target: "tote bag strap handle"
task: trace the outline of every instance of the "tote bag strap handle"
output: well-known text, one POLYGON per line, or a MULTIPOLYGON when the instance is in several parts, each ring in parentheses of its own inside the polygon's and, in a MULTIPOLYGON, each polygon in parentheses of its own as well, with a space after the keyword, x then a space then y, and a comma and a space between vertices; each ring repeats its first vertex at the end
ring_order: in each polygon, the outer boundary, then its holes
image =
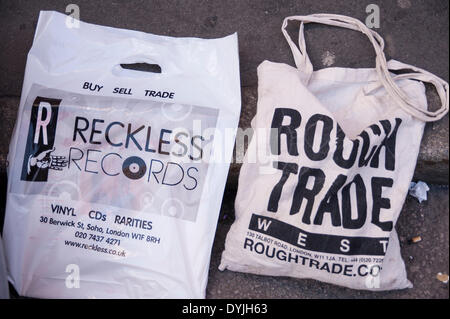
POLYGON ((380 82, 397 105, 405 111, 415 117, 423 121, 430 122, 439 120, 448 113, 449 105, 449 87, 448 83, 435 75, 422 69, 395 61, 391 61, 388 66, 384 52, 384 40, 378 33, 368 28, 365 24, 358 20, 347 16, 332 14, 315 14, 306 16, 292 16, 284 19, 282 27, 282 32, 286 39, 290 47, 294 57, 295 63, 303 76, 307 84, 313 72, 313 67, 307 54, 304 33, 304 23, 317 23, 351 29, 364 33, 371 42, 376 53, 376 69, 378 76, 380 82), (389 69, 395 70, 404 69, 410 69, 416 73, 402 74, 401 77, 395 77, 395 79, 412 79, 430 83, 434 85, 439 95, 442 105, 437 111, 430 111, 423 109, 420 105, 416 105, 398 86, 390 74, 389 69), (286 31, 287 25, 289 21, 300 21, 298 48, 286 31))

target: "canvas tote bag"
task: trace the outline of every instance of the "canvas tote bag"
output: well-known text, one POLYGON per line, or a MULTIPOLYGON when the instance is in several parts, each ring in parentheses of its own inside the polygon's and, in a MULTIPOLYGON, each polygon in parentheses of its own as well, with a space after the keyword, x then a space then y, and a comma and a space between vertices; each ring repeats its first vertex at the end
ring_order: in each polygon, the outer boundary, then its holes
POLYGON ((254 133, 241 168, 235 207, 236 218, 228 234, 219 269, 266 275, 314 279, 357 289, 384 290, 413 287, 407 278, 395 226, 413 176, 425 122, 440 120, 448 111, 448 84, 441 79, 421 69, 392 60, 386 63, 383 38, 358 20, 344 16, 328 14, 316 14, 308 16, 292 16, 284 20, 282 31, 294 55, 296 68, 284 64, 265 61, 258 67, 258 96, 257 113, 252 122, 254 133), (328 68, 314 71, 306 50, 304 28, 305 23, 318 23, 360 31, 369 38, 376 53, 376 69, 328 68), (420 82, 429 82, 435 85, 443 106, 438 111, 428 111, 424 85, 420 82), (299 46, 295 45, 285 30, 289 21, 300 21, 299 46), (390 74, 389 70, 413 70, 399 75, 390 74))

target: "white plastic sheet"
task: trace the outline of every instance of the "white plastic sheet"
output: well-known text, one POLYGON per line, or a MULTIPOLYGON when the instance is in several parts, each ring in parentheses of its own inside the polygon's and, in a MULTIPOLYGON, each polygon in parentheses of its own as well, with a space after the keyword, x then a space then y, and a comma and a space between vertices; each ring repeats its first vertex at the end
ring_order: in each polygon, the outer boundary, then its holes
POLYGON ((9 297, 9 292, 7 279, 6 262, 5 263, 3 244, 1 237, 0 238, 0 299, 8 299, 9 297))
POLYGON ((430 190, 428 185, 425 182, 419 181, 417 183, 413 182, 410 183, 409 191, 409 195, 410 195, 416 198, 419 202, 420 203, 427 200, 427 192, 430 190))

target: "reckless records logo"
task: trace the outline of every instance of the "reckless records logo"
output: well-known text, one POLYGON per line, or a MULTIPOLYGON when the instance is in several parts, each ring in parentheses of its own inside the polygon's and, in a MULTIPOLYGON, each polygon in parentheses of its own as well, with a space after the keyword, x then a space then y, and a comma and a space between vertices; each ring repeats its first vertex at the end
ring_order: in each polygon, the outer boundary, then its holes
POLYGON ((59 106, 62 100, 41 97, 37 96, 31 108, 30 121, 23 163, 22 167, 21 180, 26 181, 47 181, 49 169, 58 170, 62 170, 67 164, 66 157, 54 155, 55 149, 54 145, 59 106))

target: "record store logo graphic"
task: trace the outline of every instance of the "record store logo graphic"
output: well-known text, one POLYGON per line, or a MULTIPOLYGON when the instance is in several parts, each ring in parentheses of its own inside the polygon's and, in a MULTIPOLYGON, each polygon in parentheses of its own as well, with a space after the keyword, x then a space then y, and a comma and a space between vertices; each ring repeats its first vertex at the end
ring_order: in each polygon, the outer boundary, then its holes
POLYGON ((62 170, 67 164, 66 157, 53 154, 56 151, 54 145, 59 106, 62 100, 41 97, 37 96, 31 108, 30 121, 23 163, 22 167, 21 180, 26 181, 34 181, 38 182, 47 181, 49 169, 58 170, 62 170))

